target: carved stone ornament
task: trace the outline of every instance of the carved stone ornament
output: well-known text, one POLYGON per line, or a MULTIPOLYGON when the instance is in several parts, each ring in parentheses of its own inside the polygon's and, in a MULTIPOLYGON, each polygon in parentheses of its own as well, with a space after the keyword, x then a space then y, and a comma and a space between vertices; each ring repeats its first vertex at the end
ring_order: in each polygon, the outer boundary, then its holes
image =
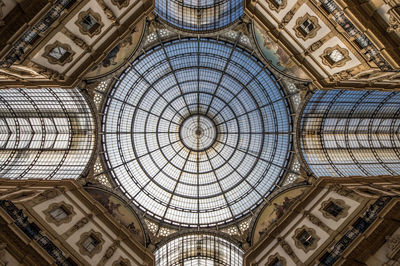
POLYGON ((101 21, 101 17, 100 14, 95 12, 90 8, 87 10, 79 13, 78 18, 78 19, 75 23, 78 27, 81 33, 88 36, 92 37, 101 33, 102 28, 105 24, 101 21), (96 23, 89 29, 83 26, 83 20, 84 22, 86 18, 90 17, 94 19, 96 23))
POLYGON ((280 265, 285 266, 287 265, 285 258, 281 256, 277 253, 276 253, 273 255, 268 257, 268 259, 265 265, 267 266, 274 265, 278 265, 277 263, 279 260, 280 264, 280 265))
POLYGON ((61 81, 59 80, 64 80, 65 78, 63 75, 55 71, 49 69, 45 67, 35 63, 33 61, 29 61, 27 64, 27 67, 29 67, 38 74, 43 76, 50 80, 61 81))
POLYGON ((292 237, 297 248, 301 249, 306 253, 311 250, 313 250, 317 248, 317 244, 320 239, 316 233, 316 232, 314 229, 306 227, 304 224, 302 227, 296 229, 294 234, 293 237, 292 237), (305 232, 313 238, 312 242, 307 246, 302 243, 299 238, 305 232))
POLYGON ((68 204, 63 201, 57 203, 53 203, 45 210, 42 212, 45 214, 45 218, 47 222, 52 223, 58 226, 62 224, 71 222, 72 218, 76 213, 75 213, 72 205, 68 204), (53 217, 51 213, 58 208, 61 208, 66 212, 67 216, 63 218, 58 220, 53 217))
POLYGON ((120 257, 117 261, 113 262, 112 266, 118 266, 123 265, 130 266, 132 265, 130 261, 128 259, 120 257))
POLYGON ((296 20, 296 23, 293 29, 294 30, 297 37, 302 39, 305 40, 312 38, 316 36, 317 32, 321 27, 318 23, 318 18, 307 13, 304 16, 300 17, 296 20), (302 26, 307 20, 311 22, 313 26, 313 29, 308 32, 307 33, 303 31, 302 26))
POLYGON ((68 28, 63 28, 61 31, 69 38, 78 46, 84 50, 90 51, 90 47, 80 38, 78 37, 67 29, 68 28))
POLYGON ((290 10, 283 18, 281 23, 283 26, 290 22, 290 21, 293 17, 295 12, 292 10, 290 10))
POLYGON ((313 215, 313 214, 308 211, 304 211, 304 215, 315 225, 321 228, 326 232, 329 234, 332 234, 334 231, 330 228, 317 217, 313 215))
POLYGON ((306 50, 310 53, 314 52, 315 51, 321 47, 324 42, 321 40, 319 40, 310 45, 308 49, 306 50))
MULTIPOLYGON (((118 248, 120 244, 120 242, 119 241, 115 241, 111 246, 109 246, 100 262, 98 265, 101 266, 105 265, 108 260, 113 256, 115 252, 118 248)), ((117 264, 118 266, 121 264, 117 264)))
POLYGON ((114 5, 118 6, 119 9, 121 9, 128 6, 130 2, 130 0, 113 0, 111 1, 114 5))
POLYGON ((84 217, 77 222, 67 231, 62 235, 66 238, 68 238, 69 237, 85 225, 89 222, 89 218, 88 217, 84 217))
POLYGON ((296 264, 297 265, 302 265, 302 264, 299 259, 296 255, 293 250, 290 246, 283 238, 279 237, 277 239, 279 243, 283 249, 291 258, 296 264))
POLYGON ((80 236, 80 240, 77 243, 77 245, 81 254, 86 255, 91 258, 96 254, 100 253, 102 249, 102 247, 105 241, 104 240, 100 232, 97 232, 92 229, 88 232, 84 233, 80 236), (90 251, 89 251, 85 248, 83 243, 84 243, 87 238, 88 238, 90 237, 96 240, 97 242, 96 246, 90 251))
POLYGON ((268 5, 271 10, 274 10, 279 13, 280 11, 280 10, 284 9, 287 5, 287 0, 281 0, 281 2, 279 5, 277 1, 273 0, 266 0, 266 1, 268 5))
POLYGON ((325 217, 329 219, 334 219, 332 220, 338 221, 342 218, 347 217, 349 213, 348 212, 349 208, 350 210, 350 206, 346 205, 344 200, 340 199, 329 198, 328 200, 321 203, 321 207, 319 210, 323 215, 325 217), (337 215, 335 216, 328 212, 326 209, 330 204, 335 204, 341 208, 342 208, 341 212, 337 215))
POLYGON ((349 52, 347 49, 343 48, 342 48, 338 45, 333 46, 335 47, 330 47, 325 49, 322 55, 320 56, 323 64, 330 67, 330 68, 341 67, 345 65, 346 63, 347 62, 351 60, 350 55, 349 57, 349 52), (331 59, 331 53, 336 50, 342 54, 343 58, 341 60, 337 61, 336 62, 331 59))
POLYGON ((52 44, 48 45, 45 47, 45 51, 43 55, 51 64, 57 64, 63 66, 66 64, 71 62, 75 53, 72 50, 71 46, 67 44, 62 43, 58 41, 56 41, 52 44), (52 54, 54 49, 62 50, 66 52, 64 54, 60 54, 60 58, 55 58, 55 57, 51 55, 52 54))
POLYGON ((400 235, 396 234, 398 235, 389 236, 391 237, 386 237, 386 240, 388 241, 389 247, 388 245, 389 249, 389 250, 394 251, 398 250, 400 247, 400 235))
POLYGON ((99 5, 102 9, 105 14, 106 14, 107 18, 113 22, 114 23, 118 22, 117 21, 117 19, 115 15, 109 7, 105 4, 104 0, 96 0, 99 5))
POLYGON ((387 32, 395 32, 400 33, 400 5, 398 5, 388 10, 389 18, 389 27, 387 28, 387 32))

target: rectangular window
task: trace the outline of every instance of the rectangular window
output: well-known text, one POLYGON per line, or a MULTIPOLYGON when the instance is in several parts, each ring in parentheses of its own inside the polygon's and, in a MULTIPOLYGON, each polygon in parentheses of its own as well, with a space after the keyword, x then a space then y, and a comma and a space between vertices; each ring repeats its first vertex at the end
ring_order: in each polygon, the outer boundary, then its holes
POLYGON ((312 31, 315 29, 315 25, 312 23, 310 19, 306 19, 301 25, 300 23, 299 29, 301 33, 305 36, 306 36, 312 31))
POLYGON ((88 32, 93 33, 100 25, 96 20, 94 17, 89 14, 89 15, 86 16, 80 23, 84 29, 88 32))
POLYGON ((82 243, 83 247, 90 253, 94 250, 99 243, 99 242, 96 238, 92 236, 88 236, 82 243))
POLYGON ((325 211, 329 213, 333 216, 336 217, 343 211, 343 207, 342 207, 338 205, 333 202, 329 202, 329 203, 324 209, 325 211))
POLYGON ((50 212, 50 214, 54 220, 59 221, 60 221, 68 217, 69 214, 68 213, 63 207, 59 207, 57 208, 56 208, 50 212))
POLYGON ((314 238, 305 230, 303 230, 297 237, 297 239, 305 246, 303 247, 307 247, 311 246, 314 240, 314 238))
POLYGON ((49 54, 49 56, 50 56, 58 61, 62 63, 63 62, 70 56, 70 54, 67 50, 60 46, 57 46, 51 50, 49 54))
POLYGON ((333 63, 336 63, 344 59, 344 55, 339 51, 336 49, 334 49, 328 56, 330 61, 333 63))

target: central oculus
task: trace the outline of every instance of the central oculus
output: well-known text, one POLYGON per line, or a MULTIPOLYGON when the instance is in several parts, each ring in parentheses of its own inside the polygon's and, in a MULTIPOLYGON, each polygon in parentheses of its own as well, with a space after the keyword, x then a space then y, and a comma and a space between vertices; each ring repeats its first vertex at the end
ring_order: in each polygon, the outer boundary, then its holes
POLYGON ((184 120, 179 130, 179 135, 181 140, 185 147, 193 151, 203 151, 211 147, 215 143, 217 135, 217 128, 215 124, 211 119, 204 115, 199 114, 190 116, 184 120))

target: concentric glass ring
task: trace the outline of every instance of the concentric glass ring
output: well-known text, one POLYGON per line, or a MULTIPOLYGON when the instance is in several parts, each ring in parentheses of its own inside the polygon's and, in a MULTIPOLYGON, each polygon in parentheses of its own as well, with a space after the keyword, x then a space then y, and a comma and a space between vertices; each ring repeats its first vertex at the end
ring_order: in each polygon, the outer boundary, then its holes
POLYGON ((193 151, 204 151, 208 149, 216 142, 217 134, 217 129, 214 122, 205 115, 197 114, 189 117, 183 121, 179 130, 181 142, 189 149, 193 151))
POLYGON ((272 190, 284 174, 291 147, 291 122, 285 95, 272 75, 257 59, 245 51, 228 43, 209 39, 183 39, 178 41, 168 42, 154 48, 138 58, 120 77, 108 95, 103 120, 103 145, 109 172, 120 189, 142 210, 155 218, 167 223, 191 227, 208 227, 235 221, 257 207, 272 190))

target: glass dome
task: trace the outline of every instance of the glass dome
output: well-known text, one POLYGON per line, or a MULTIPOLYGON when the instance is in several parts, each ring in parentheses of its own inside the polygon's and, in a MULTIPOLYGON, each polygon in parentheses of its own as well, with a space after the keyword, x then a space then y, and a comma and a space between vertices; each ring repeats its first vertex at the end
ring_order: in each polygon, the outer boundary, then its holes
POLYGON ((164 20, 174 26, 184 30, 195 31, 213 31, 228 26, 233 23, 241 17, 243 13, 243 0, 155 0, 155 12, 164 20))
POLYGON ((108 95, 102 123, 102 140, 109 171, 117 185, 140 209, 157 219, 172 224, 190 227, 209 227, 234 221, 247 214, 261 203, 283 176, 291 147, 291 121, 285 96, 272 74, 254 57, 245 51, 230 44, 221 41, 195 38, 169 42, 156 47, 141 56, 121 75, 108 95))

